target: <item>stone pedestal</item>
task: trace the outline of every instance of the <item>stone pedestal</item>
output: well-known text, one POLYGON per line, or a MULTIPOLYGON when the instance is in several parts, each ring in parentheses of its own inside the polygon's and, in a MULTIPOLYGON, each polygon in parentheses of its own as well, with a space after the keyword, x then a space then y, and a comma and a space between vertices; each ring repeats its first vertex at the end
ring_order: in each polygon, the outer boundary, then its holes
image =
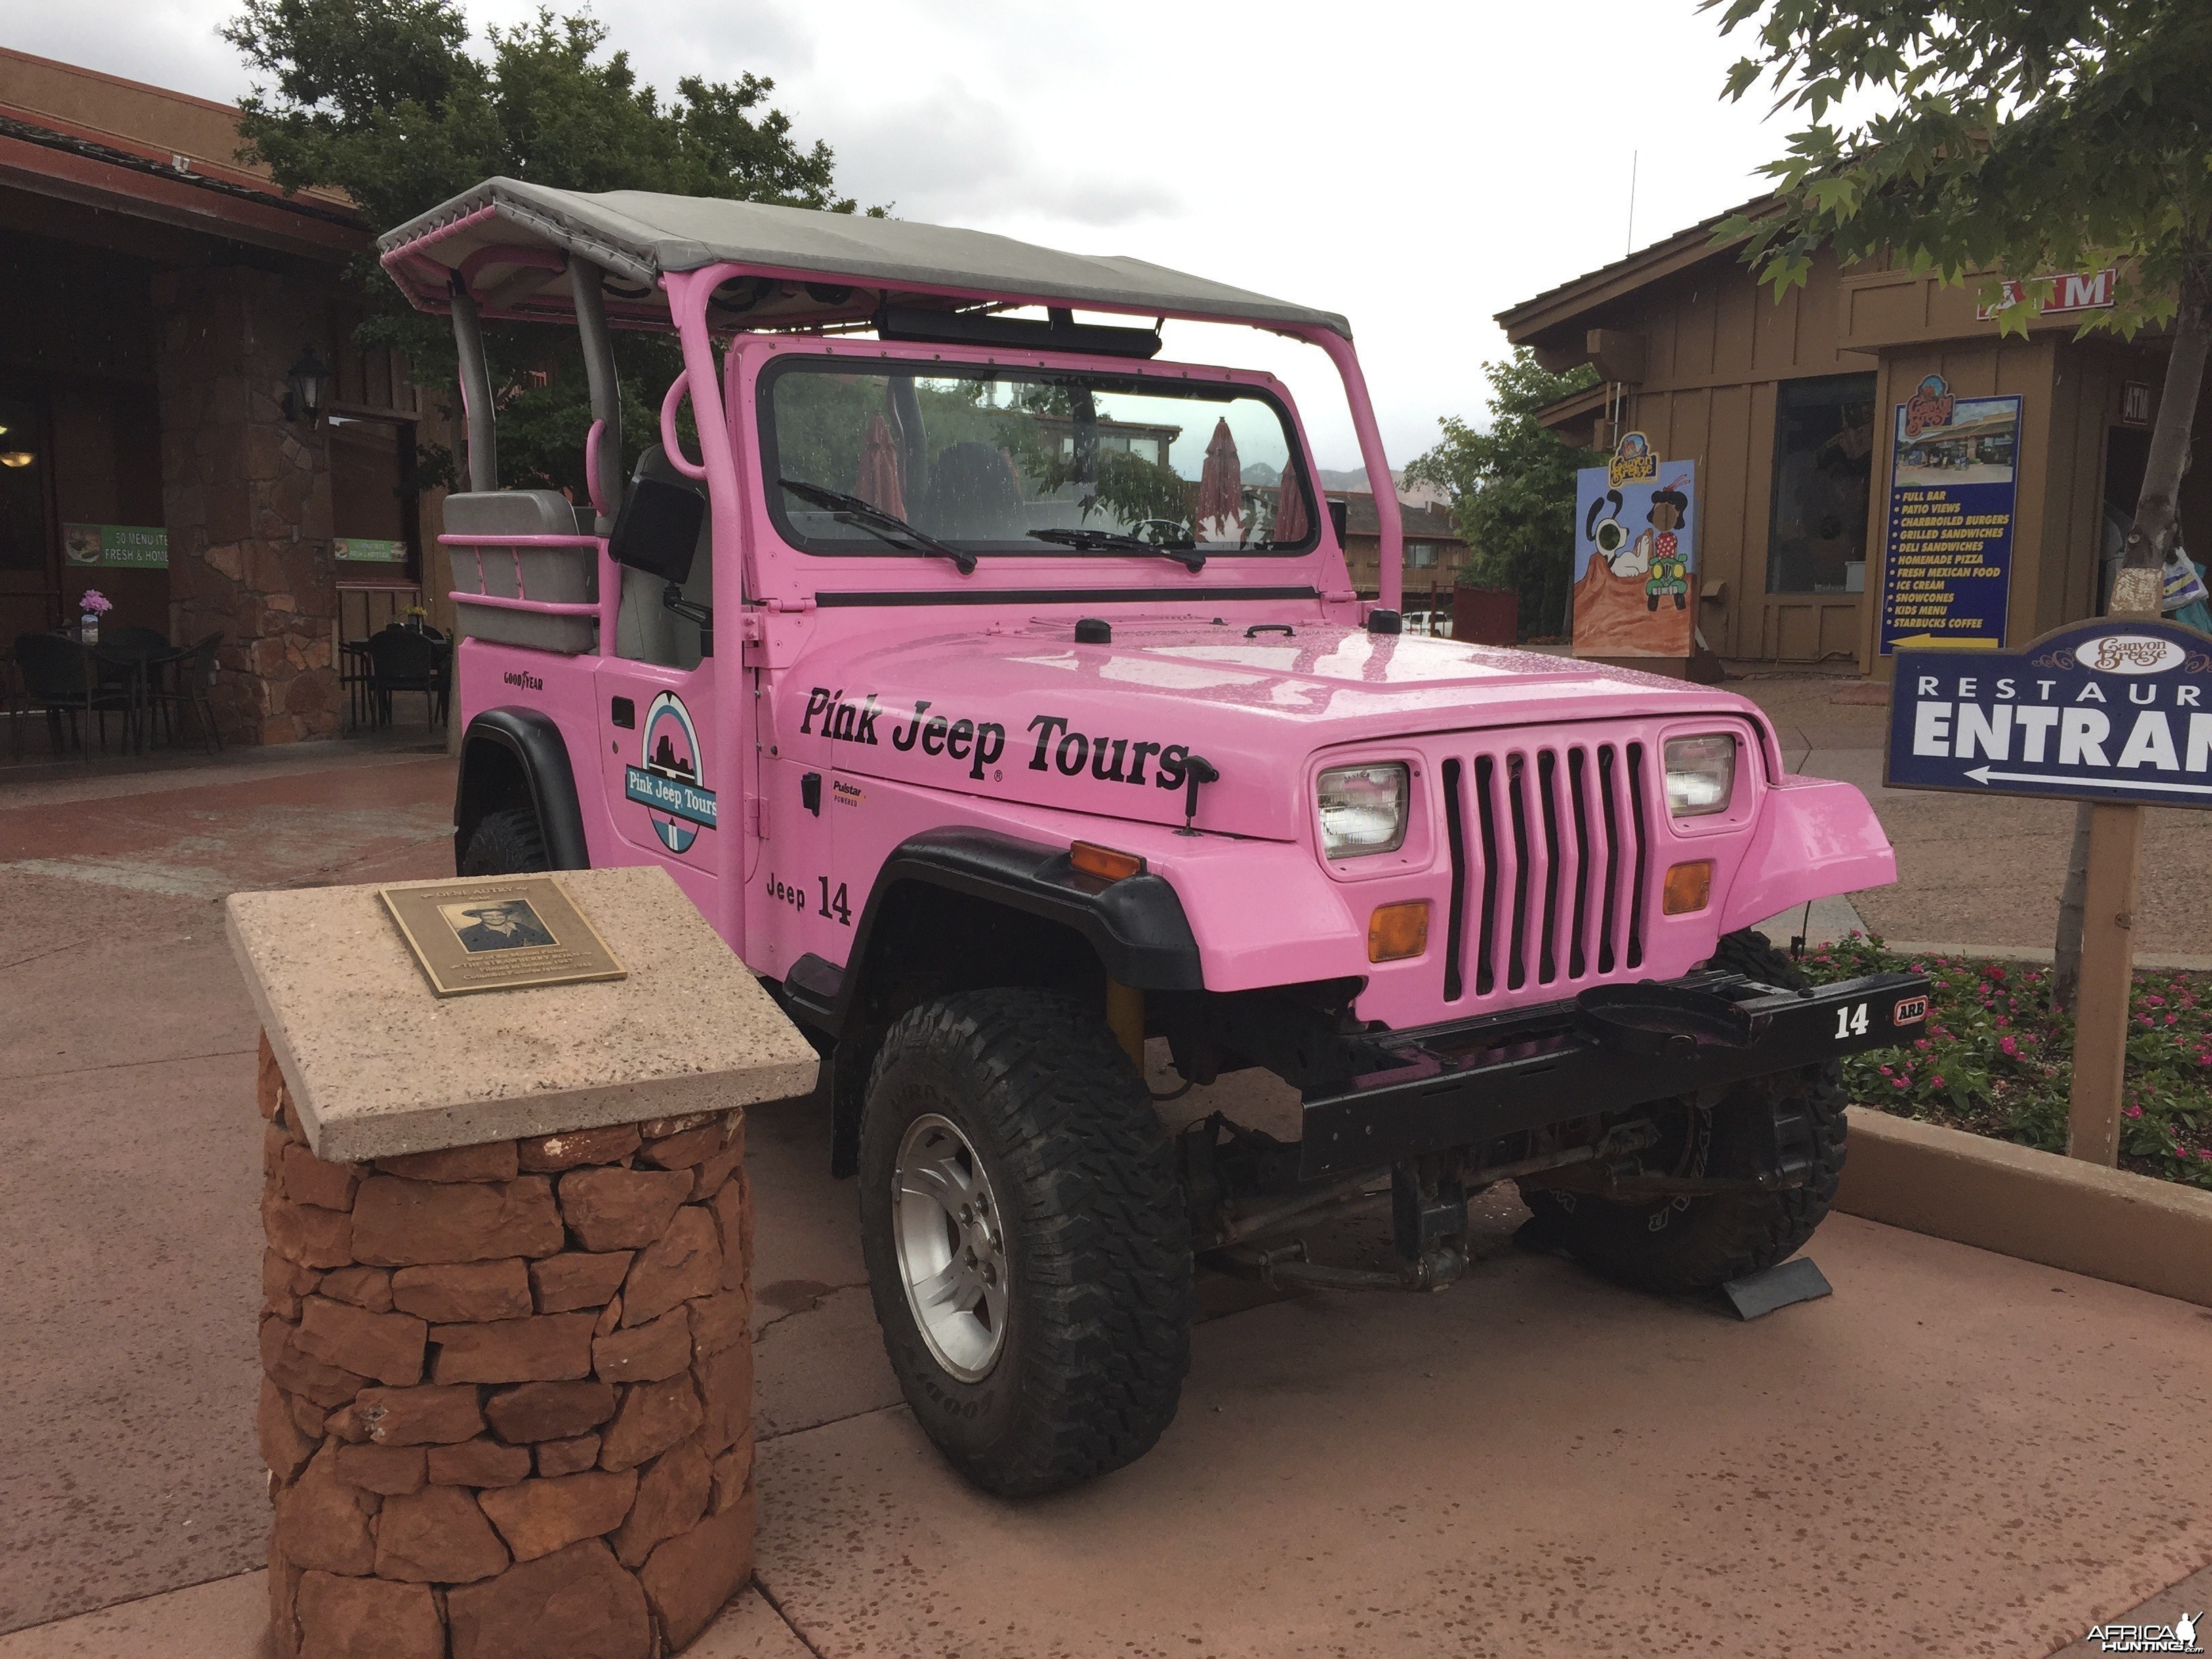
POLYGON ((258 1096, 264 1137, 263 1365, 258 1431, 274 1509, 270 1558, 271 1647, 278 1655, 420 1659, 645 1658, 683 1649, 750 1577, 755 1512, 751 1489, 750 1205, 744 1164, 744 1105, 810 1088, 813 1054, 658 869, 569 873, 562 881, 631 974, 624 981, 434 1000, 370 888, 238 896, 231 930, 265 1019, 258 1096), (684 1109, 637 1115, 659 1095, 684 1109), (489 1139, 481 1128, 503 1123, 526 1132, 489 1139))

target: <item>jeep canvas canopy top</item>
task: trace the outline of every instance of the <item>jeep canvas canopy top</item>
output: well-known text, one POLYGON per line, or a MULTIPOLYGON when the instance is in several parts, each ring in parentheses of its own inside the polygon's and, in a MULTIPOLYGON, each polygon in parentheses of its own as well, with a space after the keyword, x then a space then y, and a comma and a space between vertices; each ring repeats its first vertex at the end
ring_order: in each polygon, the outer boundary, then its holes
POLYGON ((571 261, 586 261, 601 269, 609 323, 667 326, 668 311, 660 277, 725 263, 749 266, 756 276, 734 279, 719 289, 708 316, 716 327, 793 329, 866 322, 884 302, 940 309, 1013 302, 1328 331, 1349 339, 1346 319, 1123 256, 1089 256, 1049 250, 988 233, 757 203, 626 191, 586 194, 495 177, 381 237, 382 264, 419 309, 447 312, 456 276, 485 315, 548 319, 574 316, 571 261))

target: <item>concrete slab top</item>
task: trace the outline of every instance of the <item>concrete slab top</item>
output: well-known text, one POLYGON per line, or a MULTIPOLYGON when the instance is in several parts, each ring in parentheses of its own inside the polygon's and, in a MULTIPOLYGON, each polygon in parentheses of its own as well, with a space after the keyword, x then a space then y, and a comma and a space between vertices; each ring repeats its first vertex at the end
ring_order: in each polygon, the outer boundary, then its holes
MULTIPOLYGON (((816 1053, 663 868, 644 866, 559 872, 559 881, 628 972, 626 979, 437 998, 374 884, 234 894, 226 902, 228 935, 313 1148, 323 1159, 352 1161, 752 1104, 808 1092, 817 1073, 816 1053)), ((466 884, 449 881, 385 884, 397 889, 466 884)))

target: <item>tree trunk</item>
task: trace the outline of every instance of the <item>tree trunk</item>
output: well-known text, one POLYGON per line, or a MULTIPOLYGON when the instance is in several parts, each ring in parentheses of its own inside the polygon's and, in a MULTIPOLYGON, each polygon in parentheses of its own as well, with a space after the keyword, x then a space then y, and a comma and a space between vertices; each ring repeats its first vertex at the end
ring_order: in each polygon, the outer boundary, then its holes
MULTIPOLYGON (((2179 535, 2178 493, 2190 461, 2191 431, 2212 338, 2209 338, 2204 280, 2194 276, 2184 283, 2165 380, 2135 519, 2126 542, 2123 567, 2116 575, 2107 614, 2160 616, 2163 565, 2179 535)), ((2079 805, 2055 939, 2052 1003, 2057 1012, 2070 1012, 2078 984, 2083 923, 2090 805, 2079 805)))
MULTIPOLYGON (((2176 319, 2175 333, 2135 520, 2126 542, 2123 570, 2160 572, 2179 534, 2178 492, 2189 465, 2193 422, 2209 354, 2205 298, 2197 282, 2185 283, 2176 319)), ((2159 588, 2154 581, 2145 598, 2141 582, 2129 583, 2124 575, 2116 580, 2111 612, 2160 613, 2159 588)))

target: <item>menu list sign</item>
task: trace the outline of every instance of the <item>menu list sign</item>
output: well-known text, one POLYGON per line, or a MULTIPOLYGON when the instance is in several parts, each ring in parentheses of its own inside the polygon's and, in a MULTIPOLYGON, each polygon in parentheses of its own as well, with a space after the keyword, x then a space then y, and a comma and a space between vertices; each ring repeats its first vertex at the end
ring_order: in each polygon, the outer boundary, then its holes
POLYGON ((1957 398, 1941 374, 1925 376, 1908 402, 1897 405, 1878 648, 1886 655, 1900 649, 1998 650, 2003 646, 2012 561, 2016 470, 2022 399, 2018 396, 1957 398))

